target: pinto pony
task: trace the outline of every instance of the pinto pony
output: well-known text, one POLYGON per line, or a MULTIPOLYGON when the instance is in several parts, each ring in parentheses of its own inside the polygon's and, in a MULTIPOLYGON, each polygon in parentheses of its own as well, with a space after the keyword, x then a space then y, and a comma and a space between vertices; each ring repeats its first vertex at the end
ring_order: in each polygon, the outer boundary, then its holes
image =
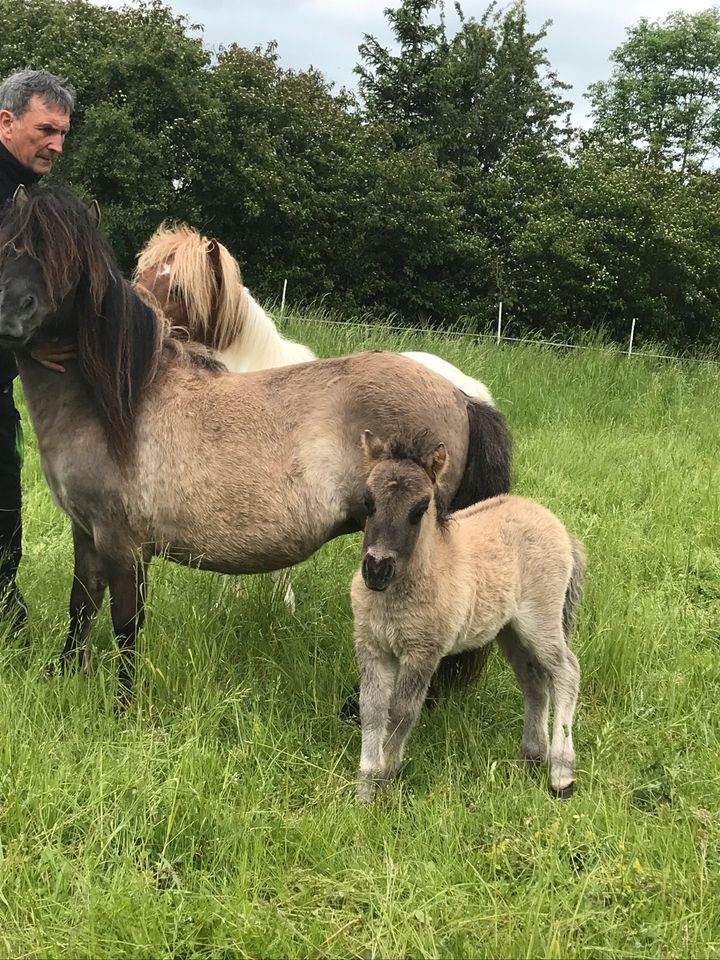
POLYGON ((518 497, 500 496, 448 516, 442 480, 452 461, 445 446, 423 437, 414 444, 383 443, 366 430, 361 439, 370 470, 365 493, 366 521, 361 566, 352 583, 356 651, 361 680, 360 715, 362 730, 359 799, 369 800, 398 773, 407 739, 418 717, 431 680, 443 656, 483 649, 496 638, 514 671, 525 698, 525 716, 520 755, 530 763, 544 763, 548 754, 548 705, 551 696, 554 709, 553 735, 549 751, 550 785, 556 795, 566 798, 572 795, 575 758, 571 731, 579 687, 579 665, 569 646, 570 625, 581 594, 585 550, 554 515, 538 504, 518 497))
MULTIPOLYGON (((133 281, 156 297, 161 308, 174 324, 187 330, 191 338, 212 348, 231 372, 244 372, 286 365, 316 358, 310 347, 283 338, 272 320, 254 299, 243 282, 239 264, 219 241, 204 236, 185 224, 170 226, 163 224, 155 232, 138 256, 133 281)), ((425 352, 406 352, 405 355, 447 378, 469 396, 492 404, 492 396, 485 385, 467 375, 444 359, 425 352)))
POLYGON ((123 278, 91 209, 67 192, 50 187, 19 192, 0 230, 0 346, 14 349, 32 423, 37 435, 42 467, 56 503, 71 517, 75 567, 70 602, 70 625, 61 663, 69 666, 88 639, 91 622, 109 587, 113 626, 121 651, 119 681, 123 699, 131 690, 136 636, 142 624, 149 563, 157 555, 212 571, 235 574, 267 572, 303 561, 329 539, 362 528, 366 464, 356 438, 365 425, 382 434, 402 428, 445 438, 452 464, 443 477, 443 494, 460 506, 491 495, 509 486, 510 440, 502 415, 492 406, 468 398, 446 380, 403 357, 383 352, 364 353, 243 375, 229 375, 205 348, 171 338, 169 322, 153 310, 123 278), (55 335, 74 338, 78 356, 60 377, 31 359, 30 347, 55 335))

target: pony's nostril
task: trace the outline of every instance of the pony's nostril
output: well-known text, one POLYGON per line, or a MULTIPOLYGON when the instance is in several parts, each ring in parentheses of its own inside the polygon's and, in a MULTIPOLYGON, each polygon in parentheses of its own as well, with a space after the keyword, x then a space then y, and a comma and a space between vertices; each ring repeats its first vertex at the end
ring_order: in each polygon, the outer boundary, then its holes
POLYGON ((372 588, 384 587, 388 585, 394 574, 395 568, 395 563, 392 557, 377 558, 371 555, 367 555, 363 560, 362 565, 362 575, 367 585, 372 588))
POLYGON ((31 294, 27 294, 22 300, 21 303, 21 309, 28 311, 32 309, 35 305, 36 301, 35 297, 31 294))

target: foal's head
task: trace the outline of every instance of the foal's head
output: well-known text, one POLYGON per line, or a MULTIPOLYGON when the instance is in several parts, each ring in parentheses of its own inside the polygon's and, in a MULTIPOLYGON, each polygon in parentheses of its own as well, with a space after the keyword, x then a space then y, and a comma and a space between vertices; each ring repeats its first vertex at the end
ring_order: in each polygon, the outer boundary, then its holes
POLYGON ((445 504, 438 501, 438 481, 447 467, 447 454, 444 444, 433 445, 428 452, 426 438, 418 438, 411 445, 398 440, 383 442, 366 429, 362 436, 362 443, 370 469, 365 492, 366 521, 363 545, 362 576, 368 588, 379 591, 385 590, 393 581, 404 576, 424 523, 445 523, 445 504))

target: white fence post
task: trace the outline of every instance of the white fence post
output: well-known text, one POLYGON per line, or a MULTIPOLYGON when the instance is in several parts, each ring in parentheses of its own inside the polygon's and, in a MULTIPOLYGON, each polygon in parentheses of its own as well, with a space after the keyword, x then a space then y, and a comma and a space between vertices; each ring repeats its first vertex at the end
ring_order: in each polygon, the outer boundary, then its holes
POLYGON ((284 312, 287 284, 287 277, 284 281, 283 286, 280 313, 283 314, 284 312))
POLYGON ((633 318, 632 320, 630 338, 628 352, 628 358, 631 357, 633 345, 635 328, 637 318, 633 318))
POLYGON ((499 306, 498 313, 497 336, 497 345, 499 345, 501 340, 502 320, 502 309, 503 305, 501 300, 499 306))

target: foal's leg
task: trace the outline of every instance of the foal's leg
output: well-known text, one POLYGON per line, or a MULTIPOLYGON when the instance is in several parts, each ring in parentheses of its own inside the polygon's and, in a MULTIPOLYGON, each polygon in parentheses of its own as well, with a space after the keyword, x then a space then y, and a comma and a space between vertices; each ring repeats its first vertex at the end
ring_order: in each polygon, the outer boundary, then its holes
POLYGON ((88 670, 90 659, 89 634, 93 618, 102 604, 107 582, 104 565, 95 548, 93 540, 76 523, 72 523, 72 531, 74 550, 74 569, 69 608, 70 621, 68 635, 60 658, 60 669, 64 671, 75 665, 79 646, 83 651, 83 669, 88 670))
POLYGON ((533 764, 545 763, 548 751, 548 726, 549 692, 546 674, 530 651, 523 646, 519 638, 511 627, 506 627, 497 638, 498 644, 513 670, 523 695, 524 703, 524 721, 520 752, 523 759, 533 764))
POLYGON ((108 578, 111 600, 111 611, 113 626, 120 652, 120 663, 118 677, 118 699, 121 706, 126 706, 131 697, 135 668, 135 658, 136 638, 143 625, 145 616, 144 606, 145 602, 147 562, 136 557, 122 561, 115 561, 110 565, 108 578))
POLYGON ((548 665, 553 701, 553 732, 550 753, 550 784, 553 791, 560 799, 567 799, 573 795, 575 754, 572 736, 572 725, 575 713, 579 689, 580 670, 577 658, 566 645, 561 632, 556 648, 558 655, 552 667, 548 665))
POLYGON ((361 679, 359 703, 362 741, 358 788, 357 794, 359 800, 372 800, 383 770, 383 745, 386 734, 389 708, 398 667, 398 660, 359 638, 356 642, 356 654, 361 679))
POLYGON ((382 775, 385 780, 392 780, 396 775, 402 762, 406 741, 420 714, 424 704, 432 677, 440 662, 440 655, 428 654, 425 647, 424 654, 426 659, 409 657, 401 662, 390 705, 387 734, 383 749, 384 757, 384 765, 382 775))
POLYGON ((537 611, 522 629, 523 642, 548 678, 553 704, 553 731, 549 759, 551 789, 560 799, 568 799, 573 793, 575 755, 572 737, 572 727, 579 689, 580 671, 578 661, 565 641, 560 611, 556 618, 554 613, 537 611))

